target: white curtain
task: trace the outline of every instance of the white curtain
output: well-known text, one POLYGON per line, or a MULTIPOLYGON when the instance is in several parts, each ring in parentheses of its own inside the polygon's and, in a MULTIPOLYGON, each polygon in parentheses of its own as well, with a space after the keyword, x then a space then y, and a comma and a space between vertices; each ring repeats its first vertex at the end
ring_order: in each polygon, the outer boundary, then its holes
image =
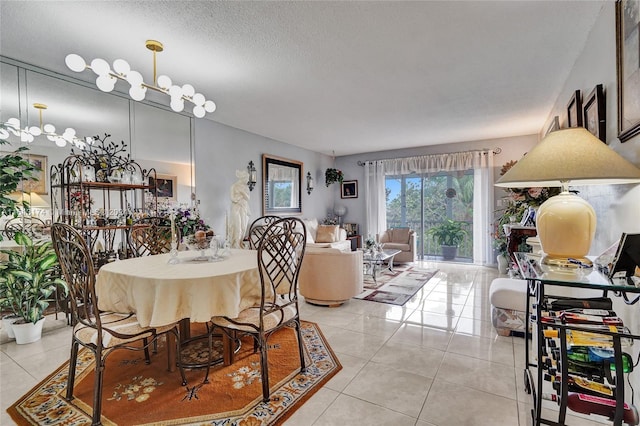
POLYGON ((473 259, 474 263, 485 265, 494 264, 492 243, 493 193, 493 152, 489 150, 478 150, 452 153, 382 160, 375 162, 367 162, 365 166, 365 194, 368 200, 367 211, 367 222, 368 232, 373 235, 382 231, 386 226, 385 181, 384 175, 429 174, 443 172, 474 170, 473 241, 473 259))
POLYGON ((365 163, 365 189, 366 211, 366 236, 370 235, 375 238, 376 234, 382 233, 386 228, 385 176, 384 161, 372 161, 365 163))
POLYGON ((492 229, 494 200, 493 177, 493 151, 487 151, 482 154, 480 159, 481 163, 480 167, 474 169, 474 175, 473 236, 474 245, 473 250, 473 257, 474 263, 484 265, 491 265, 495 263, 495 259, 493 255, 493 244, 492 229))

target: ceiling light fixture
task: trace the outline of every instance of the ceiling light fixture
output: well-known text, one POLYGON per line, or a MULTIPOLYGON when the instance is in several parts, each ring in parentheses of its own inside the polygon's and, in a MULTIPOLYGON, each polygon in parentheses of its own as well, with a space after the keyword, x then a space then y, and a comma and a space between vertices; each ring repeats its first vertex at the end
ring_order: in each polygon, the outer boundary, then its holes
POLYGON ((73 53, 66 56, 65 62, 69 69, 75 72, 82 72, 89 68, 97 75, 96 84, 101 91, 110 92, 114 89, 117 80, 124 80, 130 84, 129 94, 135 101, 141 101, 145 99, 147 88, 171 96, 170 105, 173 111, 180 112, 184 110, 184 100, 194 104, 193 112, 194 116, 201 118, 205 116, 206 112, 213 112, 217 109, 214 102, 206 99, 201 93, 196 93, 192 85, 186 83, 182 86, 174 85, 168 76, 162 75, 156 78, 157 73, 156 54, 163 51, 163 46, 161 42, 154 40, 146 40, 146 47, 153 52, 153 84, 144 83, 142 75, 136 71, 131 70, 130 66, 124 59, 116 59, 113 63, 113 71, 105 59, 95 58, 88 66, 82 57, 73 53))
POLYGON ((0 139, 6 140, 12 134, 20 138, 21 142, 28 143, 32 143, 36 137, 43 135, 53 142, 59 147, 64 147, 69 143, 81 149, 85 148, 87 144, 93 144, 93 138, 89 137, 82 139, 76 136, 76 131, 72 128, 66 128, 62 135, 58 135, 54 125, 50 124, 43 124, 43 110, 48 109, 47 105, 40 103, 34 103, 33 107, 38 110, 39 116, 39 126, 26 126, 22 130, 19 118, 11 118, 5 122, 0 130, 0 139))

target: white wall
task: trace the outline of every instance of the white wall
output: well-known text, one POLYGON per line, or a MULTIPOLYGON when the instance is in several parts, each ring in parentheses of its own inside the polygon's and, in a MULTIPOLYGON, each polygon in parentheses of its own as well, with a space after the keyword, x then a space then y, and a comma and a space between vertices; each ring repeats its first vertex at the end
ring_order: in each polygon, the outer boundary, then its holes
POLYGON ((235 170, 246 170, 249 161, 253 161, 257 170, 258 180, 254 189, 250 194, 251 221, 262 216, 262 196, 263 186, 262 153, 303 162, 303 176, 310 171, 316 183, 315 188, 310 195, 306 191, 306 178, 302 179, 302 217, 317 218, 321 219, 325 217, 325 206, 332 204, 332 193, 329 188, 324 188, 324 171, 332 162, 329 156, 304 149, 208 120, 195 120, 195 144, 194 155, 195 161, 196 191, 197 197, 200 201, 200 209, 204 217, 218 234, 224 234, 225 216, 230 210, 230 187, 237 180, 235 170))

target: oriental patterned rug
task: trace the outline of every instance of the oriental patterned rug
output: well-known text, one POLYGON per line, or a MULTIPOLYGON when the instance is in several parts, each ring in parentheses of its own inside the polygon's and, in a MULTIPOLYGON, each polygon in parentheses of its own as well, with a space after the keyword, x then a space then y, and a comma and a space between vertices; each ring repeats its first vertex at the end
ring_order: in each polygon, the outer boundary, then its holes
MULTIPOLYGON (((252 339, 244 340, 233 365, 212 367, 209 384, 202 384, 204 369, 186 370, 188 385, 182 387, 179 371, 169 372, 166 368, 167 361, 164 340, 159 343, 158 355, 152 355, 151 365, 145 365, 142 352, 122 350, 116 351, 108 358, 104 378, 102 420, 104 425, 245 425, 279 425, 342 368, 316 324, 302 321, 302 331, 305 350, 306 371, 301 374, 297 341, 294 329, 286 328, 273 334, 269 340, 269 375, 272 392, 269 403, 263 403, 259 355, 253 353, 252 339)), ((66 401, 65 396, 68 364, 64 364, 11 406, 7 411, 18 425, 48 424, 87 425, 91 423, 93 382, 95 365, 91 351, 82 349, 79 357, 73 401, 66 401)), ((206 344, 191 350, 191 359, 206 358, 206 344)))
POLYGON ((386 268, 377 278, 375 282, 370 275, 365 275, 364 282, 364 286, 365 290, 354 298, 365 300, 396 305, 403 305, 408 301, 426 284, 437 274, 438 269, 424 269, 409 265, 399 265, 394 267, 393 273, 386 268))

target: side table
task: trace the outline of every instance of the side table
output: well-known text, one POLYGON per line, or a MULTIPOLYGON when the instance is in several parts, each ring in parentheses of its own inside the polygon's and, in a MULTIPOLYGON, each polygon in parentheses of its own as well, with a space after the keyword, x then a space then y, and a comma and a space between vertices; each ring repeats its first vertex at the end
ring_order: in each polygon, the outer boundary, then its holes
POLYGON ((351 243, 351 251, 355 251, 360 248, 362 248, 362 239, 361 235, 355 235, 347 236, 347 241, 348 239, 351 243))

